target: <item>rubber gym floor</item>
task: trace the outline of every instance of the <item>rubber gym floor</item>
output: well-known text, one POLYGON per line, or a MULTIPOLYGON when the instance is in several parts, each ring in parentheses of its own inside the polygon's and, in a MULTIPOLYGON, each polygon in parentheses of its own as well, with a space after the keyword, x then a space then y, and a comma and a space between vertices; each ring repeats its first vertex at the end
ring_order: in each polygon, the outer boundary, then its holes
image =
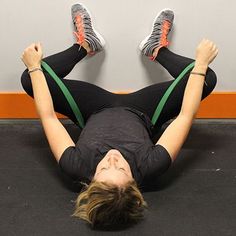
MULTIPOLYGON (((84 222, 71 217, 74 207, 74 202, 78 194, 78 187, 72 184, 60 171, 50 149, 40 122, 36 120, 0 120, 0 127, 0 214, 0 236, 7 236, 41 236, 108 235, 151 236, 155 235, 168 236, 217 236, 236 235, 236 120, 195 120, 189 135, 175 162, 166 173, 144 192, 144 197, 150 207, 145 213, 145 219, 137 225, 126 229, 115 231, 94 231, 84 222)), ((75 142, 80 132, 78 128, 66 119, 62 119, 61 121, 75 142)))

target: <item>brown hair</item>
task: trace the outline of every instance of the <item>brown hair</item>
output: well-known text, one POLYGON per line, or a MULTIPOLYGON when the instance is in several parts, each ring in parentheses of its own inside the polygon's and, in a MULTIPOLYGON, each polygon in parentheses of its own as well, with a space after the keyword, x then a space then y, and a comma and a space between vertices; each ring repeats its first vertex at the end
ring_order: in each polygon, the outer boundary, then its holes
POLYGON ((103 228, 112 227, 120 225, 129 225, 137 222, 143 218, 143 210, 147 205, 143 198, 143 197, 137 186, 136 182, 133 180, 129 182, 123 186, 119 186, 110 183, 100 182, 93 180, 90 185, 86 185, 86 189, 78 196, 76 203, 76 209, 73 216, 78 217, 86 221, 91 224, 93 228, 103 228))

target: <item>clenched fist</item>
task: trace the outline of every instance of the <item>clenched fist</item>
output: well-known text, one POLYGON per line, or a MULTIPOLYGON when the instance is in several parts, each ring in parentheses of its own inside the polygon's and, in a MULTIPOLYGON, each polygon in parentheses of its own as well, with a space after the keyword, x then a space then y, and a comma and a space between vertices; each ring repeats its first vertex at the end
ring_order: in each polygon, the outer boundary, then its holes
POLYGON ((42 47, 40 43, 34 43, 32 44, 24 50, 24 51, 21 58, 24 63, 29 70, 30 70, 37 67, 41 67, 41 61, 43 56, 42 47))
POLYGON ((198 46, 196 50, 196 64, 204 66, 207 66, 214 60, 218 53, 218 49, 215 44, 211 41, 206 39, 203 39, 198 46))

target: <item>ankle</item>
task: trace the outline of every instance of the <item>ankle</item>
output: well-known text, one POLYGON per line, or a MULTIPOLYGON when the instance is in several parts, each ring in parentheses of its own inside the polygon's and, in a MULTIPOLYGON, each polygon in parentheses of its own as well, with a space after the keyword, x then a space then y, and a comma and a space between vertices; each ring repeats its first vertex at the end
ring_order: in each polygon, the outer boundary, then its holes
POLYGON ((153 50, 153 54, 152 54, 154 58, 156 58, 161 47, 158 47, 153 50))
POLYGON ((77 42, 77 43, 83 47, 87 52, 88 53, 92 52, 91 51, 91 49, 88 43, 86 41, 81 44, 77 42))
POLYGON ((88 43, 86 42, 85 42, 81 45, 86 49, 87 53, 90 53, 91 51, 91 49, 88 43))

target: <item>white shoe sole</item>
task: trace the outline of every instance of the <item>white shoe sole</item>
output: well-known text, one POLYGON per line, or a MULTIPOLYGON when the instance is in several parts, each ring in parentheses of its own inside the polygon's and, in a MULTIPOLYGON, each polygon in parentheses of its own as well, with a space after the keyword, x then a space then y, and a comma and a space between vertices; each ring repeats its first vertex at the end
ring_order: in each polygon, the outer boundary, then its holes
POLYGON ((143 47, 150 37, 153 31, 153 28, 156 21, 160 14, 164 11, 168 10, 172 11, 172 10, 168 8, 165 8, 163 9, 158 13, 153 22, 152 27, 153 25, 151 33, 140 43, 139 48, 141 52, 143 48, 143 47))

